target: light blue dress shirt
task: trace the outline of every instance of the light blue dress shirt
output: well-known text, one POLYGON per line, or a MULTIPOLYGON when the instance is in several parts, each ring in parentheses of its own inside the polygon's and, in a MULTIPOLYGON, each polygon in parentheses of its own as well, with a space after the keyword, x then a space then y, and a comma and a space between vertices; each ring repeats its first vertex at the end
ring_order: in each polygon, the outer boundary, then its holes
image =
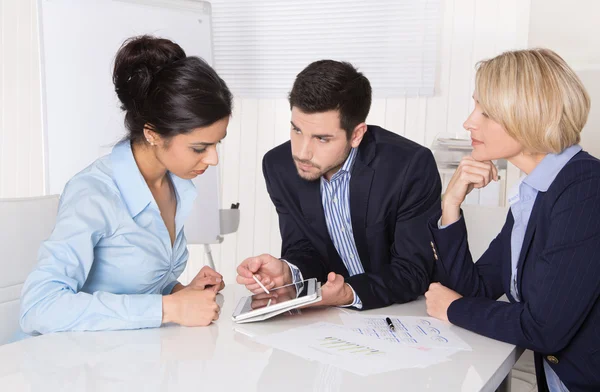
POLYGON ((29 334, 48 333, 58 331, 110 330, 160 327, 162 320, 162 296, 170 293, 186 265, 188 256, 183 227, 197 193, 192 182, 170 174, 177 198, 176 223, 176 238, 173 245, 157 205, 134 159, 130 143, 126 141, 116 145, 110 154, 97 160, 69 181, 61 197, 56 225, 49 239, 43 243, 39 252, 37 268, 28 276, 22 291, 20 324, 23 331, 29 334))
MULTIPOLYGON (((511 281, 510 290, 511 294, 516 301, 520 302, 521 298, 517 288, 517 277, 518 263, 527 227, 538 192, 546 192, 558 174, 564 167, 582 148, 577 144, 566 149, 559 154, 547 154, 531 173, 520 180, 509 193, 509 202, 514 221, 511 233, 511 281)), ((568 392, 568 390, 545 359, 543 361, 547 382, 550 392, 568 392)), ((452 225, 441 226, 441 218, 437 226, 442 229, 452 225)))
MULTIPOLYGON (((364 273, 364 268, 361 262, 355 243, 351 221, 350 200, 349 188, 350 188, 351 173, 357 154, 357 148, 352 148, 348 157, 339 171, 335 173, 329 181, 321 177, 320 187, 323 206, 327 228, 331 239, 350 276, 364 273)), ((301 274, 298 268, 292 264, 288 263, 290 266, 294 283, 302 280, 301 274)), ((354 298, 353 303, 346 306, 353 306, 357 308, 362 308, 362 303, 353 288, 354 298)))

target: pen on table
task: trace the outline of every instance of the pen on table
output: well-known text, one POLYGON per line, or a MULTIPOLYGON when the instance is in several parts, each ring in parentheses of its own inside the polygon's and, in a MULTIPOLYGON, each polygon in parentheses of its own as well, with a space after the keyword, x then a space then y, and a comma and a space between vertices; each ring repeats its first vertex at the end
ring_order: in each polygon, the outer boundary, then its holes
POLYGON ((257 284, 264 290, 266 294, 270 294, 269 290, 260 282, 256 275, 253 275, 253 277, 257 284))
POLYGON ((386 317, 385 320, 388 326, 391 331, 395 331, 395 327, 392 322, 390 318, 388 317, 386 317))

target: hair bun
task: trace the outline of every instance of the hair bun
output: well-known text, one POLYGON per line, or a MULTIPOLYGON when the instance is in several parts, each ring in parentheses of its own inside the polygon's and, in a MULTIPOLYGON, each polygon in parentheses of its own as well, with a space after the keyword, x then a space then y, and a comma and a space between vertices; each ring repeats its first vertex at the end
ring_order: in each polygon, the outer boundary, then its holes
POLYGON ((151 83, 158 72, 168 65, 186 57, 184 50, 177 44, 167 39, 144 35, 127 39, 121 47, 116 55, 113 74, 113 83, 118 97, 122 104, 121 109, 129 111, 139 111, 143 103, 149 95, 151 83))

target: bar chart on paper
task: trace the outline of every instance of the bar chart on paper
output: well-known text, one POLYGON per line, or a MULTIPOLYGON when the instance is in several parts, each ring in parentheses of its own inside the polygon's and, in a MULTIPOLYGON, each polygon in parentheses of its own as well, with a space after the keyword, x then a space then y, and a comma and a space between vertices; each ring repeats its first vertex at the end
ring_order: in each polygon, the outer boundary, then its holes
POLYGON ((318 340, 318 345, 313 345, 312 348, 326 353, 332 355, 338 355, 356 356, 363 355, 367 356, 384 354, 383 352, 373 348, 342 339, 331 336, 318 340))

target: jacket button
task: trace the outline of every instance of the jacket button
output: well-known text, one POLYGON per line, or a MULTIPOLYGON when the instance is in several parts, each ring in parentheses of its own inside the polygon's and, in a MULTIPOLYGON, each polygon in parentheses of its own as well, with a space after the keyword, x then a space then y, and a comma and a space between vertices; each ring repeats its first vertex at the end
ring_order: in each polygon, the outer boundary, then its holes
POLYGON ((546 358, 548 362, 555 365, 559 363, 559 362, 558 358, 552 355, 548 355, 546 358))

